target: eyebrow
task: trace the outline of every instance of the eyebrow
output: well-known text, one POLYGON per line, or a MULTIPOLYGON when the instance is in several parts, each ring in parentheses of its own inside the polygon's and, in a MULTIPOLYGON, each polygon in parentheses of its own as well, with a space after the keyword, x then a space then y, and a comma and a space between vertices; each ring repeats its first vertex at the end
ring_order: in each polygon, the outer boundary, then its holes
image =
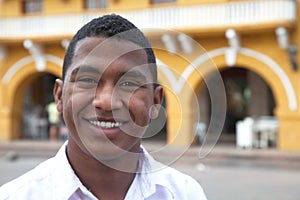
POLYGON ((120 77, 124 77, 122 76, 126 77, 137 78, 141 78, 145 80, 147 80, 147 78, 144 74, 139 71, 135 70, 130 70, 132 71, 128 71, 121 73, 120 77))
MULTIPOLYGON (((77 76, 78 73, 91 73, 102 74, 103 72, 96 68, 89 65, 81 65, 75 68, 71 71, 71 77, 77 76)), ((120 78, 122 77, 137 78, 142 79, 146 81, 147 79, 147 78, 142 72, 135 70, 131 70, 129 71, 125 71, 121 72, 119 76, 120 78)))
POLYGON ((75 76, 79 73, 77 72, 83 73, 87 73, 85 72, 91 73, 95 73, 99 74, 100 72, 99 70, 91 66, 87 65, 82 65, 80 66, 79 66, 75 68, 71 71, 71 77, 74 76, 75 76))

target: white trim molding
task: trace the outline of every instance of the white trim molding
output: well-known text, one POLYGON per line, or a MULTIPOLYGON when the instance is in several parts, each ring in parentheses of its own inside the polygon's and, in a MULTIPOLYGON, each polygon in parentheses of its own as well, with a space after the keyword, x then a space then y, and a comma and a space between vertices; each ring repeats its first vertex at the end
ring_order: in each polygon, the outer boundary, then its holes
MULTIPOLYGON (((167 78, 173 91, 177 94, 181 93, 181 92, 189 77, 195 70, 202 71, 197 69, 200 66, 207 61, 217 56, 225 55, 229 47, 223 47, 211 51, 198 57, 184 70, 179 79, 176 78, 173 73, 166 64, 159 60, 157 61, 158 67, 161 71, 167 78)), ((271 70, 272 70, 279 79, 285 91, 287 97, 289 109, 292 111, 298 110, 298 106, 295 91, 291 82, 289 78, 282 68, 272 59, 266 55, 252 49, 246 48, 240 48, 238 53, 255 59, 260 61, 265 64, 271 70)))
MULTIPOLYGON (((27 65, 35 61, 32 56, 28 56, 19 60, 11 66, 7 72, 6 72, 2 78, 2 83, 8 85, 11 80, 16 73, 27 65)), ((47 54, 45 56, 45 61, 48 61, 53 63, 59 66, 62 66, 63 62, 63 60, 59 57, 53 55, 47 54)))
POLYGON ((33 58, 36 64, 36 69, 39 71, 44 71, 46 67, 46 63, 44 53, 43 46, 32 41, 28 39, 25 39, 23 43, 24 48, 26 48, 29 52, 33 58))
MULTIPOLYGON (((223 3, 215 3, 191 5, 182 6, 158 7, 137 10, 114 12, 123 16, 131 21, 138 27, 142 29, 147 29, 156 28, 181 30, 190 29, 206 29, 219 27, 246 26, 250 26, 269 23, 274 24, 274 28, 282 25, 282 22, 289 22, 294 23, 296 20, 296 7, 297 2, 294 0, 253 0, 249 1, 242 0, 223 3)), ((87 12, 76 14, 64 14, 20 17, 8 18, 0 18, 0 39, 13 38, 23 38, 72 35, 83 25, 92 19, 108 13, 104 11, 102 12, 87 12)))
POLYGON ((227 29, 227 32, 226 30, 225 35, 228 41, 229 46, 230 46, 226 51, 225 56, 226 60, 226 64, 229 66, 231 66, 235 65, 236 61, 236 59, 238 51, 239 50, 241 45, 240 38, 239 34, 233 29, 227 29))

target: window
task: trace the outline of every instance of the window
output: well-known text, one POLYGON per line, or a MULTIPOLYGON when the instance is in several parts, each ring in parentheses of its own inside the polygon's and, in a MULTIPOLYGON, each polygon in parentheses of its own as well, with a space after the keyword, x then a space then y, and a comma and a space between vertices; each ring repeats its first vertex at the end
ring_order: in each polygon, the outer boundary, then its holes
POLYGON ((155 4, 166 3, 173 3, 177 1, 175 0, 151 0, 151 4, 155 4))
POLYGON ((88 9, 102 9, 107 8, 107 0, 85 0, 85 8, 88 9))
POLYGON ((43 1, 41 0, 26 0, 22 2, 23 4, 23 13, 27 13, 25 14, 32 13, 38 13, 42 12, 43 6, 43 1))

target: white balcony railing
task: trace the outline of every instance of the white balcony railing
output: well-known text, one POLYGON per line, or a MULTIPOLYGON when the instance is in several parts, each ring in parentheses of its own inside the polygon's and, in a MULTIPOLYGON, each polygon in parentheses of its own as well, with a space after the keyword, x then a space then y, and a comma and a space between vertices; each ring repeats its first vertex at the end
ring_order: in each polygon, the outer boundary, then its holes
MULTIPOLYGON (((222 26, 254 25, 259 24, 270 23, 295 22, 296 18, 296 4, 295 0, 256 0, 252 1, 240 1, 228 3, 214 4, 202 4, 190 6, 156 8, 133 11, 129 11, 119 12, 118 14, 122 15, 134 23, 140 28, 165 28, 169 29, 202 28, 206 28, 222 26)), ((0 19, 0 39, 11 38, 22 38, 48 36, 73 35, 81 26, 93 18, 97 17, 106 13, 99 13, 64 14, 60 15, 50 15, 34 17, 6 18, 0 19)))

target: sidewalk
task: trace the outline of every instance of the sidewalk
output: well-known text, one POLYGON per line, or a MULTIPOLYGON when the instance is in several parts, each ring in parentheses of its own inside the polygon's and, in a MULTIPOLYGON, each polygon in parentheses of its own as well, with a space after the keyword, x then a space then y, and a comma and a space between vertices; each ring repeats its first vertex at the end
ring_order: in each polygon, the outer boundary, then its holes
MULTIPOLYGON (((148 141, 143 141, 143 144, 150 153, 157 153, 157 156, 170 156, 179 155, 197 157, 200 159, 211 158, 219 158, 217 157, 226 158, 253 159, 261 159, 295 161, 300 161, 300 152, 282 151, 274 148, 258 149, 244 149, 238 148, 233 144, 218 144, 213 147, 214 148, 206 146, 202 147, 199 145, 193 145, 188 148, 182 147, 176 147, 164 144, 162 141, 155 141, 152 140, 148 141)), ((16 141, 6 141, 0 142, 0 155, 6 154, 8 152, 14 152, 21 156, 28 156, 49 157, 54 156, 60 147, 64 142, 62 141, 50 141, 18 140, 16 141)))
POLYGON ((54 156, 60 147, 64 142, 63 141, 59 141, 39 140, 17 140, 13 141, 4 141, 0 142, 0 155, 9 152, 14 152, 18 154, 20 156, 26 156, 49 157, 54 156))
MULTIPOLYGON (((216 145, 212 151, 206 146, 201 149, 199 145, 194 145, 187 149, 182 147, 172 147, 160 141, 148 140, 142 143, 146 148, 157 160, 182 172, 192 177, 201 184, 209 200, 227 200, 232 199, 251 200, 255 199, 260 200, 266 199, 279 200, 285 199, 294 200, 298 200, 300 195, 299 189, 300 179, 300 152, 290 152, 280 151, 276 149, 240 149, 235 147, 233 143, 229 144, 216 145), (204 155, 209 152, 204 158, 200 158, 200 155, 204 155)), ((47 141, 12 141, 10 142, 0 142, 0 185, 1 185, 23 174, 48 158, 54 155, 63 143, 62 141, 55 142, 47 141)))

